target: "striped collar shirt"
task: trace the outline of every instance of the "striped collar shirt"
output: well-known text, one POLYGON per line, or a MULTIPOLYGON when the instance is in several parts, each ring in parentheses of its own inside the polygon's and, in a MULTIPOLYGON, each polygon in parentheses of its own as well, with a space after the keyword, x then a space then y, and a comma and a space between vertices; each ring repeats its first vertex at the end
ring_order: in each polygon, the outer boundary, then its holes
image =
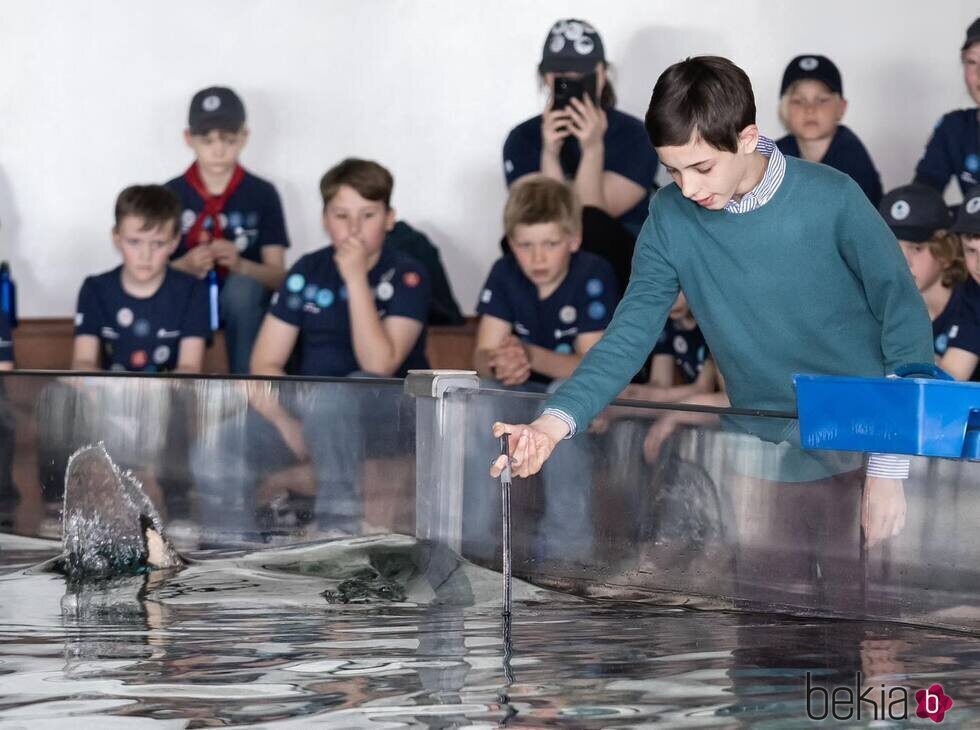
POLYGON ((739 200, 732 199, 725 207, 726 211, 736 214, 748 213, 762 207, 775 195, 785 176, 786 166, 785 158, 772 139, 760 135, 757 149, 764 157, 768 158, 768 163, 762 180, 739 200))

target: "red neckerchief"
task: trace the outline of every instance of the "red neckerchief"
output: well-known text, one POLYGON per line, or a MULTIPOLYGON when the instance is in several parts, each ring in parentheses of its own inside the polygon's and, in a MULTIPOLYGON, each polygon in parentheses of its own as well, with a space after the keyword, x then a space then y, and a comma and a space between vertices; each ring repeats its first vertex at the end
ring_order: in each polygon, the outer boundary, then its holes
MULTIPOLYGON (((220 220, 220 216, 227 202, 243 181, 245 174, 244 168, 237 164, 230 180, 224 191, 218 195, 213 195, 208 191, 195 162, 187 170, 184 175, 184 179, 198 194, 204 202, 204 207, 186 236, 186 244, 188 251, 201 243, 207 243, 216 238, 224 238, 224 231, 220 220), (205 222, 210 218, 212 222, 210 234, 204 230, 205 222)), ((222 277, 227 273, 223 268, 219 269, 219 273, 222 277)))

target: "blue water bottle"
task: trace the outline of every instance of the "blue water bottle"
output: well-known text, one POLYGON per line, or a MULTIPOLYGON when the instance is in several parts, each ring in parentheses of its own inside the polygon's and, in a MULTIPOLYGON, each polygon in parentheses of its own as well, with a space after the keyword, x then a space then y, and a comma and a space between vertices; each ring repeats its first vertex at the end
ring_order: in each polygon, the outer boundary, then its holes
POLYGON ((9 264, 5 261, 0 263, 0 309, 6 316, 11 328, 17 327, 16 285, 10 276, 9 264))
POLYGON ((207 278, 209 301, 210 323, 210 327, 212 331, 216 331, 220 328, 219 307, 219 283, 217 271, 214 268, 208 271, 207 278))

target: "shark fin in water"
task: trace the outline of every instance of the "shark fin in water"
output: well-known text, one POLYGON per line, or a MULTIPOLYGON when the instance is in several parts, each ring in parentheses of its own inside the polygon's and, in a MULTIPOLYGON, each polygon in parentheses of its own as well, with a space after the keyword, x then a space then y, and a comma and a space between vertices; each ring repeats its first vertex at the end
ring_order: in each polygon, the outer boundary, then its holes
POLYGON ((123 471, 111 460, 103 443, 79 449, 69 460, 65 480, 63 515, 63 566, 69 577, 99 579, 127 573, 136 573, 151 569, 177 568, 185 563, 167 540, 158 514, 136 478, 129 471, 123 471))

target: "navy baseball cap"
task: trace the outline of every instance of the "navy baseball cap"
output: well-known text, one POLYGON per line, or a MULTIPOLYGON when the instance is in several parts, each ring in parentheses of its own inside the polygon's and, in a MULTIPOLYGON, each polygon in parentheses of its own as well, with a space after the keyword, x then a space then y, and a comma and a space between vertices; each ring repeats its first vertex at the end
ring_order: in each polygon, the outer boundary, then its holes
POLYGON ((605 63, 604 49, 600 36, 593 26, 584 20, 576 19, 564 19, 556 22, 550 30, 545 42, 539 69, 541 73, 554 72, 561 73, 572 72, 585 74, 592 73, 599 62, 605 63))
POLYGON ((246 118, 244 104, 235 92, 225 87, 208 87, 196 93, 192 99, 188 115, 188 127, 192 135, 205 135, 213 130, 237 132, 243 127, 246 118))
POLYGON ((965 51, 971 47, 975 43, 980 42, 980 17, 978 17, 967 29, 965 41, 960 51, 965 51))
POLYGON ((951 231, 955 233, 963 233, 973 235, 980 235, 980 185, 976 185, 969 189, 964 197, 963 203, 959 206, 955 220, 953 225, 951 231))
POLYGON ((914 183, 896 188, 885 195, 879 206, 879 212, 898 239, 919 243, 929 240, 937 230, 950 228, 951 214, 940 193, 933 188, 922 184, 914 183))
POLYGON ((839 71, 835 64, 827 57, 820 55, 802 55, 794 58, 787 66, 784 72, 780 89, 780 96, 786 93, 787 89, 795 82, 804 79, 812 79, 820 81, 827 85, 832 91, 843 96, 842 79, 839 71))

